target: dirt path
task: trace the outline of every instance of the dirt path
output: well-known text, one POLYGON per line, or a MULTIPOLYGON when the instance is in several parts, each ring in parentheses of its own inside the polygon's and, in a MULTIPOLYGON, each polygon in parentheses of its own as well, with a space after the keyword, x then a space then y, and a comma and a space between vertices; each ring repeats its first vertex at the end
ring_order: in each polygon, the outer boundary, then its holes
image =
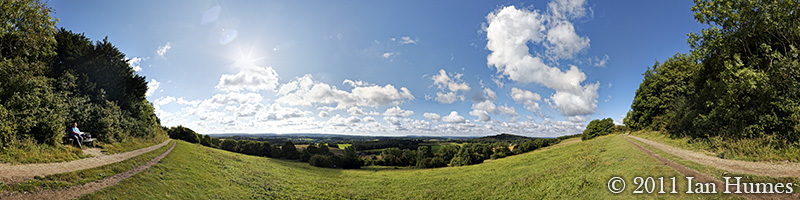
POLYGON ((125 172, 114 175, 105 179, 81 185, 59 190, 47 190, 31 193, 21 193, 11 194, 7 196, 0 196, 0 199, 52 199, 50 200, 59 199, 74 199, 86 194, 92 193, 108 187, 113 186, 126 179, 138 173, 148 169, 153 165, 157 163, 174 149, 176 143, 173 143, 169 149, 157 157, 152 159, 144 164, 125 172))
POLYGON ((788 163, 784 164, 778 163, 754 162, 723 159, 707 155, 700 153, 682 149, 634 136, 630 135, 626 137, 635 139, 641 142, 663 151, 685 159, 705 165, 714 167, 736 173, 740 173, 764 176, 779 177, 796 177, 800 178, 800 163, 788 163))
MULTIPOLYGON (((673 169, 677 171, 686 177, 694 177, 695 182, 710 183, 714 183, 716 187, 716 191, 719 193, 725 192, 725 185, 722 181, 711 176, 697 171, 682 165, 674 162, 655 153, 630 140, 629 136, 624 138, 635 146, 649 155, 654 158, 673 169)), ((796 199, 800 197, 800 193, 796 193, 792 194, 735 194, 744 197, 748 199, 796 199)), ((729 191, 734 191, 738 190, 735 187, 731 186, 729 191)))
POLYGON ((71 161, 67 162, 35 164, 15 165, 0 164, 0 182, 7 184, 11 184, 25 181, 37 176, 44 176, 52 174, 56 174, 97 167, 118 162, 155 150, 168 144, 171 140, 167 140, 160 144, 128 152, 109 155, 102 155, 94 157, 71 161))

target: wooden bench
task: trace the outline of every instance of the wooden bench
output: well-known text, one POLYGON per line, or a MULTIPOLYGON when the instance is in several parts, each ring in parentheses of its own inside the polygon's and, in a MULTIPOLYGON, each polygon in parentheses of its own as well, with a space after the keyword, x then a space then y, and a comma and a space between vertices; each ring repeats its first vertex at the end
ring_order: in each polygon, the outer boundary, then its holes
MULTIPOLYGON (((97 139, 93 137, 92 137, 90 133, 88 132, 82 132, 84 137, 84 139, 82 143, 90 143, 92 147, 95 147, 94 142, 97 139)), ((72 136, 71 129, 70 129, 66 131, 66 135, 62 139, 66 142, 68 142, 73 145, 76 145, 77 140, 76 142, 75 140, 72 136)))

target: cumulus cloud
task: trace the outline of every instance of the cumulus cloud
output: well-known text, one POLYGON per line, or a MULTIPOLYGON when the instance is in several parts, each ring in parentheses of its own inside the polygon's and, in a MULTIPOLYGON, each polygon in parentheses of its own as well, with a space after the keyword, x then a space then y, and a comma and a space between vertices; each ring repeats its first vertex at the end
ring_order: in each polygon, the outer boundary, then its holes
POLYGON ((215 88, 225 91, 244 91, 242 90, 258 91, 265 90, 270 91, 274 91, 278 85, 278 80, 280 79, 276 71, 271 67, 265 67, 251 66, 253 67, 248 67, 236 74, 223 74, 215 88))
POLYGON ((146 60, 150 58, 148 57, 143 57, 145 58, 139 57, 132 57, 134 58, 130 58, 127 63, 133 70, 137 72, 142 70, 141 66, 140 65, 141 62, 146 60))
POLYGON ((361 119, 355 116, 346 117, 346 118, 340 115, 336 115, 332 117, 326 122, 330 125, 335 126, 349 126, 351 125, 362 121, 361 119))
POLYGON ((386 110, 383 114, 385 116, 404 117, 408 117, 414 114, 414 111, 408 110, 404 110, 396 106, 395 107, 391 107, 386 110))
MULTIPOLYGON (((553 61, 564 58, 571 58, 578 52, 589 47, 589 38, 576 35, 573 24, 568 20, 585 16, 586 9, 582 7, 586 1, 576 0, 557 0, 548 4, 549 13, 542 14, 537 10, 518 9, 513 6, 503 8, 491 13, 487 16, 488 26, 484 28, 488 40, 486 48, 492 51, 487 58, 487 65, 495 67, 499 73, 513 81, 521 83, 537 83, 557 91, 550 97, 562 115, 584 115, 594 113, 597 107, 597 84, 583 84, 587 76, 574 65, 565 71, 549 65, 538 54, 531 54, 528 47, 528 43, 539 44, 543 46, 548 59, 553 61)), ((534 103, 529 103, 527 107, 535 108, 534 103)))
POLYGON ((489 113, 495 113, 496 111, 496 105, 489 100, 488 99, 486 100, 481 102, 475 103, 472 105, 472 111, 469 112, 470 115, 478 117, 478 121, 487 121, 491 120, 491 115, 490 117, 489 113))
MULTIPOLYGON (((298 118, 313 114, 310 112, 301 110, 297 108, 285 107, 278 104, 271 104, 266 112, 262 112, 260 116, 256 119, 259 121, 271 121, 284 120, 294 118, 298 118)), ((244 109, 247 110, 253 110, 257 111, 259 109, 244 109)), ((260 105, 259 103, 255 105, 260 105)))
POLYGON ((435 85, 441 92, 437 92, 436 95, 435 100, 441 103, 445 103, 447 104, 452 103, 458 100, 464 100, 464 95, 458 91, 470 91, 470 86, 460 78, 464 75, 463 74, 457 73, 447 73, 444 69, 440 69, 439 73, 430 77, 434 81, 433 85, 435 85))
POLYGON ((317 116, 321 118, 326 118, 330 117, 330 114, 328 112, 324 111, 319 111, 318 115, 317 116))
POLYGON ((145 94, 147 96, 149 96, 153 94, 160 86, 160 82, 154 79, 151 79, 151 81, 147 83, 147 86, 148 88, 145 94))
POLYGON ((514 87, 511 91, 511 95, 512 99, 516 102, 524 105, 526 109, 530 110, 531 111, 538 112, 539 108, 539 107, 538 101, 542 100, 541 99, 541 97, 538 93, 534 93, 530 91, 525 90, 514 87))
POLYGON ((342 90, 327 84, 314 81, 312 76, 308 74, 302 77, 297 77, 292 81, 281 86, 278 91, 279 97, 276 101, 284 104, 296 106, 299 105, 309 106, 315 104, 337 104, 337 107, 361 106, 374 107, 388 105, 398 105, 407 100, 413 100, 414 97, 407 88, 403 87, 399 89, 390 84, 383 86, 368 84, 364 86, 356 86, 350 92, 342 90))
POLYGON ((353 106, 355 107, 352 107, 347 110, 350 115, 359 115, 357 116, 366 115, 377 115, 378 113, 374 111, 366 112, 361 109, 362 108, 357 107, 353 106))
POLYGON ((442 117, 441 120, 445 122, 452 123, 465 123, 466 121, 464 117, 459 115, 457 111, 450 111, 452 112, 448 115, 442 117))
POLYGON ((163 46, 159 46, 156 52, 159 56, 164 56, 165 53, 172 48, 171 44, 172 43, 168 42, 163 46))
POLYGON ((590 61, 595 67, 605 67, 610 59, 611 58, 607 55, 604 55, 603 58, 599 58, 595 57, 591 58, 590 61))
POLYGON ((431 120, 435 121, 439 121, 441 118, 442 117, 438 114, 434 113, 427 113, 427 112, 423 114, 423 118, 424 117, 431 120))

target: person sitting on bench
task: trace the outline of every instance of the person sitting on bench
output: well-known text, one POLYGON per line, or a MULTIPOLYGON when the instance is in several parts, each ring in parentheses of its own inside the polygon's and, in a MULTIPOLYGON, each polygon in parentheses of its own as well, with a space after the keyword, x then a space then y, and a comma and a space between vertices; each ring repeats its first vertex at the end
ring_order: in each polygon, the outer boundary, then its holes
POLYGON ((71 137, 76 141, 77 141, 78 146, 82 149, 83 135, 77 126, 77 123, 74 123, 74 125, 71 131, 71 137))

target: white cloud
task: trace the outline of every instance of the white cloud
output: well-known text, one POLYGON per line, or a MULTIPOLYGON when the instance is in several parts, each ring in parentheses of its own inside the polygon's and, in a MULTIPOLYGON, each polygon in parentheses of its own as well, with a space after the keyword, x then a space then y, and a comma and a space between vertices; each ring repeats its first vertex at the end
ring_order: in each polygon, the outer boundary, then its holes
POLYGON ((404 44, 417 44, 417 41, 412 39, 408 36, 404 36, 400 39, 399 43, 404 44))
POLYGON ((159 56, 164 56, 164 55, 168 50, 172 48, 171 44, 172 43, 168 42, 163 46, 159 46, 156 52, 159 56))
POLYGON ((368 84, 368 86, 356 86, 349 92, 338 89, 334 86, 313 81, 313 77, 308 74, 302 77, 296 77, 295 80, 281 86, 278 93, 280 97, 275 101, 289 105, 302 105, 309 106, 313 104, 337 104, 337 107, 360 106, 372 107, 388 105, 398 105, 407 100, 413 100, 414 97, 407 88, 401 87, 399 90, 390 84, 382 86, 368 84))
POLYGON ((335 126, 349 126, 351 125, 363 121, 359 118, 354 116, 346 117, 348 118, 343 117, 340 115, 335 115, 335 116, 329 119, 327 123, 330 125, 335 126))
POLYGON ((538 101, 542 100, 541 99, 541 97, 538 93, 534 93, 530 91, 525 90, 514 87, 511 92, 511 96, 514 101, 518 103, 522 104, 526 107, 525 108, 531 111, 538 112, 539 108, 539 107, 538 101))
POLYGON ((441 118, 442 117, 438 114, 434 113, 427 113, 427 112, 423 114, 423 118, 424 117, 431 120, 435 121, 439 121, 441 118))
MULTIPOLYGON (((299 108, 284 107, 278 104, 273 104, 269 106, 269 110, 263 111, 259 117, 258 115, 257 121, 275 121, 304 117, 312 114, 311 112, 298 109, 299 108)), ((253 110, 257 111, 259 109, 246 109, 249 110, 253 110)), ((256 104, 259 105, 261 104, 256 104)))
POLYGON ((353 107, 352 107, 347 110, 350 115, 360 115, 358 116, 365 115, 377 115, 378 113, 374 111, 366 112, 365 112, 360 108, 355 106, 353 107))
POLYGON ((387 59, 396 54, 397 53, 391 52, 386 52, 381 55, 383 58, 387 58, 387 59))
POLYGON ((450 123, 465 123, 466 121, 464 117, 459 115, 457 111, 450 111, 452 112, 448 115, 441 118, 442 121, 450 123))
POLYGON ((557 25, 549 29, 547 33, 547 40, 549 44, 547 46, 547 53, 555 57, 555 59, 566 58, 573 58, 576 53, 584 49, 589 47, 590 38, 585 37, 581 37, 576 34, 573 24, 567 21, 562 21, 557 25))
POLYGON ((408 36, 403 36, 398 39, 399 38, 391 38, 392 41, 395 41, 399 43, 400 44, 406 45, 409 44, 417 44, 417 40, 415 40, 408 36))
POLYGON ((444 92, 438 92, 436 94, 435 100, 441 103, 449 104, 454 102, 458 100, 465 100, 465 96, 458 91, 469 91, 470 89, 469 84, 460 79, 464 74, 456 73, 452 73, 448 74, 444 69, 440 69, 439 73, 430 77, 435 82, 433 83, 439 90, 444 92), (449 90, 449 92, 445 92, 443 91, 449 90))
POLYGON ((468 91, 470 88, 468 84, 464 82, 461 78, 464 74, 457 73, 448 75, 448 74, 444 69, 440 69, 439 74, 433 75, 431 78, 436 86, 440 89, 448 89, 451 91, 455 92, 463 90, 464 91, 468 91))
POLYGON ((244 90, 257 91, 263 90, 274 91, 278 85, 278 81, 280 78, 275 70, 271 67, 265 67, 251 66, 253 67, 248 67, 236 74, 223 74, 215 88, 228 92, 233 91, 240 91, 244 90))
POLYGON ((489 88, 484 88, 484 92, 490 100, 497 100, 497 96, 495 92, 489 88))
POLYGON ((318 116, 318 117, 322 118, 326 118, 330 117, 330 114, 328 112, 324 111, 319 111, 318 116))
MULTIPOLYGON (((563 58, 571 58, 578 52, 589 46, 589 38, 577 36, 571 22, 566 20, 585 16, 586 9, 582 7, 585 3, 584 1, 575 1, 557 0, 549 4, 550 9, 548 14, 543 15, 537 10, 516 9, 513 5, 506 7, 491 13, 487 16, 488 26, 483 29, 486 33, 488 42, 486 48, 492 51, 487 60, 487 65, 496 67, 497 71, 511 80, 521 83, 537 83, 556 91, 551 98, 562 115, 582 115, 594 113, 597 107, 597 84, 582 85, 587 76, 575 66, 570 66, 569 70, 563 71, 556 67, 552 67, 545 63, 543 59, 539 57, 540 53, 533 54, 529 52, 528 43, 541 44, 545 50, 545 54, 550 56, 549 59, 554 61, 563 58)), ((527 109, 536 108, 533 103, 528 103, 527 109)))
POLYGON ((143 57, 145 58, 137 57, 132 57, 134 58, 130 58, 127 63, 133 70, 137 72, 142 70, 141 66, 140 65, 141 62, 146 60, 150 58, 148 57, 143 57))
POLYGON ((160 82, 156 81, 155 79, 151 79, 151 81, 147 83, 148 90, 146 91, 145 95, 148 96, 152 95, 160 86, 160 82))
MULTIPOLYGON (((246 93, 230 92, 232 93, 220 94, 215 94, 212 98, 205 100, 209 103, 212 103, 219 106, 219 105, 238 104, 257 103, 262 102, 263 98, 260 94, 254 93, 246 93)), ((202 103, 206 103, 205 101, 202 103)))
POLYGON ((604 58, 600 58, 594 57, 589 61, 596 67, 605 67, 610 59, 610 58, 607 54, 602 57, 604 58))
POLYGON ((571 116, 567 118, 568 121, 573 122, 579 123, 581 122, 585 122, 586 120, 586 118, 579 116, 571 116))
POLYGON ((582 90, 577 91, 577 93, 573 91, 558 91, 550 97, 553 102, 559 109, 562 115, 570 116, 573 115, 584 115, 593 114, 597 108, 597 102, 598 95, 597 91, 599 87, 599 83, 585 85, 582 90))
POLYGON ((445 93, 437 92, 436 95, 435 100, 441 103, 449 104, 459 100, 463 101, 464 100, 464 96, 462 95, 458 95, 454 92, 449 92, 445 93))
POLYGON ((499 106, 497 107, 497 111, 502 114, 507 114, 513 116, 517 116, 518 114, 515 109, 514 107, 510 107, 506 105, 507 106, 499 106))
POLYGON ((391 107, 386 110, 383 114, 385 116, 403 117, 407 117, 413 115, 414 113, 414 111, 408 110, 404 110, 396 106, 395 107, 391 107))

